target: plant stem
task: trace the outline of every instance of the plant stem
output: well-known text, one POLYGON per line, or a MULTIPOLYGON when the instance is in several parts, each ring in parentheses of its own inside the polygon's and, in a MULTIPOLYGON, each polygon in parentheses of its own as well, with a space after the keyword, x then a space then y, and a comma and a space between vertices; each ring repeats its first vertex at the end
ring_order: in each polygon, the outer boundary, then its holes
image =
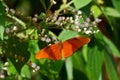
POLYGON ((25 28, 26 28, 26 24, 21 20, 16 17, 9 14, 6 15, 16 21, 25 28))
POLYGON ((75 0, 70 1, 69 3, 61 5, 60 9, 56 11, 57 14, 61 12, 63 10, 71 5, 74 1, 75 0))

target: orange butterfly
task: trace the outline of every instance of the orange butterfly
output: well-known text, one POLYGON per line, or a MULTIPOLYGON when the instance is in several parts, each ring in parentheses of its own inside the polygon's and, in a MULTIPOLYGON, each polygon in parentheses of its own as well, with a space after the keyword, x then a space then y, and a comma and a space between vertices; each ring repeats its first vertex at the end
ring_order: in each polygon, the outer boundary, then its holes
POLYGON ((82 46, 85 44, 89 43, 90 42, 90 38, 84 37, 79 37, 81 36, 75 38, 69 39, 67 40, 62 43, 63 42, 61 42, 54 44, 53 44, 42 49, 37 53, 35 57, 36 57, 36 59, 46 58, 54 60, 60 60, 62 58, 66 58, 70 56, 77 50, 82 46))

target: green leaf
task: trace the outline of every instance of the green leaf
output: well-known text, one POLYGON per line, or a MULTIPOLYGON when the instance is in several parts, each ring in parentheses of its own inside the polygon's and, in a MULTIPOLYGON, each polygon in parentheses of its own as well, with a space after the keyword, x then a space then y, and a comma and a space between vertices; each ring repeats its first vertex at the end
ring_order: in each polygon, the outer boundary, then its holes
POLYGON ((51 73, 54 74, 58 74, 60 71, 63 65, 63 61, 62 60, 54 61, 51 60, 49 63, 49 67, 48 67, 51 73))
POLYGON ((91 39, 91 41, 88 46, 90 47, 88 47, 87 60, 87 69, 89 80, 98 80, 99 79, 102 68, 102 65, 104 57, 105 50, 103 49, 105 48, 103 42, 102 37, 103 36, 99 33, 95 35, 93 39, 91 39))
POLYGON ((108 75, 109 79, 110 80, 119 80, 119 77, 117 72, 117 68, 115 67, 115 63, 113 59, 113 55, 112 57, 111 55, 106 53, 105 56, 105 63, 108 75))
POLYGON ((5 25, 5 19, 6 17, 5 12, 5 8, 0 0, 0 25, 5 25))
POLYGON ((38 45, 38 41, 36 40, 30 40, 29 43, 29 49, 28 49, 30 53, 35 54, 36 54, 39 49, 38 45))
POLYGON ((95 13, 92 15, 96 18, 98 18, 102 13, 100 9, 95 5, 94 4, 91 8, 91 10, 95 13))
POLYGON ((73 74, 72 61, 70 56, 68 59, 67 57, 65 64, 67 75, 67 79, 69 80, 73 80, 73 74))
MULTIPOLYGON (((84 66, 86 66, 83 56, 84 53, 81 52, 81 49, 77 51, 73 54, 74 55, 70 57, 72 57, 72 62, 73 70, 74 80, 88 80, 88 78, 86 74, 85 76, 86 71, 86 67, 84 66)), ((82 50, 84 48, 83 46, 82 50)))
MULTIPOLYGON (((87 70, 89 78, 89 80, 99 80, 100 74, 102 69, 102 65, 104 56, 104 50, 99 49, 99 47, 98 46, 94 46, 94 47, 88 49, 88 53, 87 56, 88 54, 87 65, 87 70)), ((101 47, 101 46, 100 45, 100 47, 101 47)))
POLYGON ((118 10, 120 13, 120 0, 111 0, 116 10, 118 10))
POLYGON ((0 26, 0 39, 3 40, 4 34, 4 27, 2 26, 0 26))
POLYGON ((74 3, 75 7, 77 10, 85 6, 91 2, 93 0, 74 0, 74 3))
POLYGON ((110 7, 106 7, 104 10, 104 13, 109 16, 116 17, 120 17, 120 12, 115 9, 110 7))
POLYGON ((71 38, 76 37, 78 34, 79 33, 74 31, 68 30, 63 30, 58 37, 60 41, 61 40, 64 41, 71 38))
POLYGON ((109 49, 110 52, 118 57, 120 57, 120 52, 119 51, 113 42, 106 37, 104 36, 103 38, 106 44, 105 47, 106 45, 107 49, 109 49))
POLYGON ((4 40, 3 39, 4 33, 5 19, 6 17, 5 12, 5 8, 0 0, 0 39, 4 40))
POLYGON ((40 0, 41 3, 45 10, 47 9, 45 2, 45 0, 40 0))
POLYGON ((7 57, 12 63, 15 67, 18 73, 20 74, 22 67, 26 64, 30 57, 30 54, 27 49, 28 49, 28 43, 21 39, 15 36, 12 37, 7 40, 7 43, 4 48, 5 49, 5 53, 7 54, 5 54, 7 57))
POLYGON ((31 78, 31 74, 28 66, 26 65, 25 64, 21 71, 21 77, 26 77, 24 78, 30 79, 31 78))
POLYGON ((63 60, 58 60, 59 61, 47 60, 47 59, 42 59, 42 60, 39 60, 39 66, 40 66, 40 73, 50 79, 49 80, 53 80, 53 78, 58 78, 59 77, 59 74, 62 67, 63 66, 64 62, 63 60), (44 60, 44 63, 43 63, 43 60, 44 60), (54 76, 54 77, 53 76, 54 76), (52 79, 51 79, 52 78, 52 79))
POLYGON ((99 80, 99 78, 101 74, 102 70, 102 66, 104 57, 105 49, 104 51, 105 47, 103 42, 103 38, 101 33, 100 32, 96 34, 91 38, 91 41, 88 45, 87 61, 87 71, 89 79, 90 80, 99 80))
POLYGON ((8 60, 8 64, 9 62, 8 67, 8 75, 16 75, 17 73, 17 71, 14 66, 10 60, 8 60))

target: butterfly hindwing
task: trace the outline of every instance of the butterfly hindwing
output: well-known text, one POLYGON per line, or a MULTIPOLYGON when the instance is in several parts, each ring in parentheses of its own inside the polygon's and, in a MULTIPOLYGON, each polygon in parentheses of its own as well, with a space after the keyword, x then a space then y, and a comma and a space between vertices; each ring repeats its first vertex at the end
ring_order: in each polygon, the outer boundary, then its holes
POLYGON ((61 46, 60 48, 61 44, 62 43, 56 43, 58 44, 53 44, 42 49, 36 54, 36 59, 46 58, 54 60, 58 60, 61 59, 62 55, 61 57, 61 46))

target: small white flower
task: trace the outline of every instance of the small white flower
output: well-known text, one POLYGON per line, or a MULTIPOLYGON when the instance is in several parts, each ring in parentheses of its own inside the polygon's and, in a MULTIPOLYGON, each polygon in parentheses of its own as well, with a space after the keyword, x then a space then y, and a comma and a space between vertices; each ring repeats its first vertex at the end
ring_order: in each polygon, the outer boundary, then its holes
POLYGON ((81 32, 81 29, 78 29, 78 32, 81 32))
POLYGON ((34 22, 37 22, 38 19, 36 17, 32 19, 34 22))
POLYGON ((77 24, 76 28, 78 29, 79 27, 77 24))
POLYGON ((82 14, 82 11, 79 10, 78 13, 79 15, 82 14))
POLYGON ((88 28, 84 28, 84 31, 88 30, 86 29, 88 28))
POLYGON ((34 68, 37 66, 35 63, 31 63, 31 67, 34 68))
POLYGON ((88 21, 87 23, 86 21, 84 24, 85 27, 88 27, 89 25, 88 21))
POLYGON ((13 14, 15 14, 15 10, 14 9, 10 9, 10 12, 13 14))
POLYGON ((86 22, 90 22, 90 18, 86 18, 86 22))
POLYGON ((5 32, 8 34, 10 33, 10 28, 6 28, 5 32))
POLYGON ((101 19, 96 18, 95 21, 96 22, 98 23, 102 21, 101 19))
POLYGON ((87 34, 91 34, 93 32, 89 30, 84 32, 87 34))
POLYGON ((51 40, 50 38, 47 38, 46 41, 47 42, 49 43, 51 40))
POLYGON ((41 40, 44 41, 47 39, 45 37, 41 37, 41 40))
POLYGON ((60 25, 60 22, 58 21, 55 22, 56 25, 60 25))
POLYGON ((16 31, 18 29, 17 26, 13 26, 13 31, 16 31))

